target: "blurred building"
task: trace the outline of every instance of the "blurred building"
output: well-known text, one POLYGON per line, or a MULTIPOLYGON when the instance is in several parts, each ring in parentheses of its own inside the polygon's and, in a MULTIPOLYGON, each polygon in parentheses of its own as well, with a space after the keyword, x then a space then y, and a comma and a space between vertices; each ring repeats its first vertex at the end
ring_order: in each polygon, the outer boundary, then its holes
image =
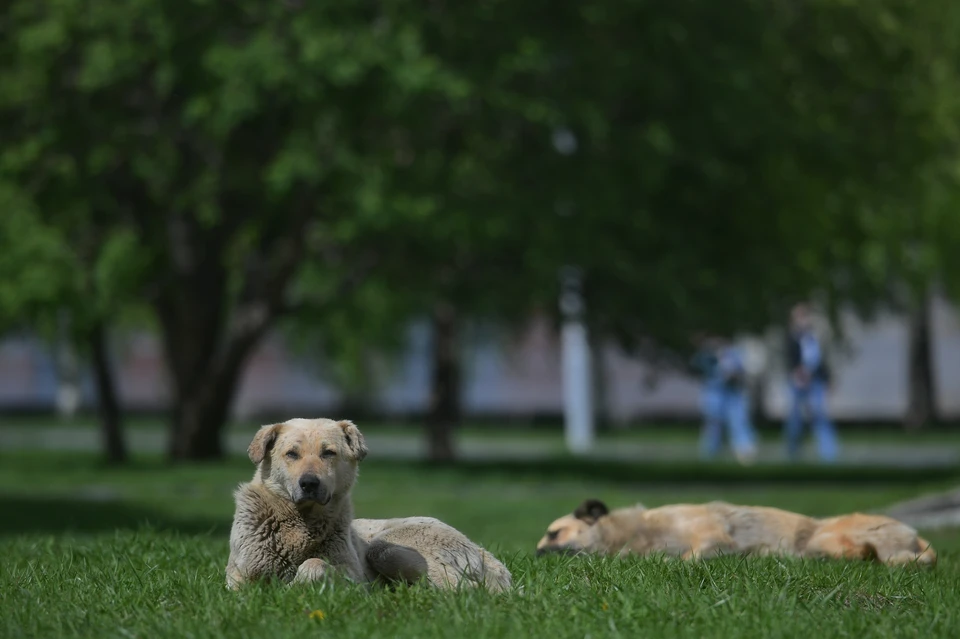
MULTIPOLYGON (((468 416, 507 417, 559 416, 562 408, 558 335, 546 321, 534 320, 523 334, 511 335, 489 330, 474 330, 464 350, 464 406, 468 416)), ((904 318, 886 314, 865 325, 852 316, 844 317, 844 329, 849 338, 846 347, 833 355, 837 384, 831 402, 833 416, 842 420, 899 420, 908 403, 908 328, 904 318)), ((318 373, 325 368, 309 353, 296 353, 286 348, 281 338, 275 335, 264 342, 251 360, 233 410, 239 417, 260 414, 319 414, 335 412, 346 396, 334 381, 318 373)), ((645 364, 609 344, 598 353, 600 372, 598 406, 614 423, 657 418, 696 418, 698 414, 698 382, 679 371, 658 371, 655 385, 648 384, 652 372, 645 364)), ((408 328, 408 349, 396 360, 379 358, 371 363, 372 381, 362 398, 363 406, 372 413, 388 416, 412 415, 425 410, 429 395, 430 325, 414 323, 408 328)), ((56 362, 48 345, 22 334, 0 341, 0 410, 53 410, 57 393, 56 362)), ((120 397, 127 409, 150 412, 164 409, 169 396, 160 343, 154 335, 139 332, 117 339, 115 354, 120 397)), ((936 404, 943 418, 960 418, 960 312, 939 299, 933 305, 931 333, 936 404)), ((767 416, 782 417, 787 401, 779 352, 780 333, 748 340, 749 361, 762 384, 760 400, 767 416)), ((84 404, 93 405, 94 391, 88 372, 81 386, 84 404)))

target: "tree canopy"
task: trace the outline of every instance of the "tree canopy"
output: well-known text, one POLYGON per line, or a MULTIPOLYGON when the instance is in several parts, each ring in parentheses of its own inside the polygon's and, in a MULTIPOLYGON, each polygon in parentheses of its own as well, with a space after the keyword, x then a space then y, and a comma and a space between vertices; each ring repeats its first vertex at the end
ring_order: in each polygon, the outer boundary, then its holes
POLYGON ((955 260, 957 151, 959 9, 948 2, 817 0, 811 2, 594 0, 569 6, 533 0, 472 3, 187 1, 133 0, 100 2, 11 0, 0 11, 0 137, 0 202, 3 206, 0 301, 1 316, 41 319, 65 305, 100 326, 128 307, 148 308, 162 335, 175 398, 169 452, 178 458, 220 455, 219 434, 245 361, 262 336, 290 316, 327 337, 389 334, 410 317, 452 307, 459 316, 520 317, 535 308, 553 308, 559 268, 577 264, 584 272, 591 324, 597 332, 676 348, 698 327, 724 331, 762 327, 794 299, 820 290, 830 300, 868 307, 895 294, 890 282, 923 283, 955 260))

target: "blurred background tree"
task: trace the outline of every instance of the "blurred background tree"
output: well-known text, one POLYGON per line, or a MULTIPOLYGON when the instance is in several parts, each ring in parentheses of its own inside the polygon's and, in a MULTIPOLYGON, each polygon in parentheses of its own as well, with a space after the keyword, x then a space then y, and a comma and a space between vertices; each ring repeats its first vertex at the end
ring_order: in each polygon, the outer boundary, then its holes
POLYGON ((25 200, 8 184, 0 182, 0 197, 5 213, 0 219, 0 235, 4 248, 0 253, 0 272, 7 275, 0 282, 0 329, 28 328, 68 350, 79 344, 80 355, 93 366, 104 453, 108 461, 119 464, 127 460, 128 453, 123 434, 121 409, 110 355, 109 330, 112 325, 143 321, 142 304, 137 298, 142 264, 135 235, 121 230, 106 231, 84 206, 82 197, 66 203, 57 216, 49 218, 39 213, 31 201, 25 200))
MULTIPOLYGON (((431 317, 434 337, 429 443, 434 459, 454 456, 450 432, 459 415, 459 344, 465 319, 518 322, 535 310, 554 312, 559 268, 577 264, 585 274, 590 330, 648 354, 684 350, 691 330, 742 331, 765 328, 796 299, 819 294, 833 311, 848 304, 864 312, 889 303, 922 310, 930 279, 940 275, 949 289, 956 234, 959 10, 950 2, 685 0, 669 3, 600 0, 566 6, 536 0, 451 3, 129 1, 99 3, 11 1, 0 12, 0 134, 0 192, 3 204, 0 303, 4 317, 48 322, 64 306, 75 314, 95 357, 115 316, 146 306, 163 338, 173 392, 169 454, 179 460, 221 456, 221 435, 245 362, 266 334, 288 318, 343 359, 393 341, 411 317, 431 317)), ((108 370, 104 366, 99 401, 108 407, 108 370)))

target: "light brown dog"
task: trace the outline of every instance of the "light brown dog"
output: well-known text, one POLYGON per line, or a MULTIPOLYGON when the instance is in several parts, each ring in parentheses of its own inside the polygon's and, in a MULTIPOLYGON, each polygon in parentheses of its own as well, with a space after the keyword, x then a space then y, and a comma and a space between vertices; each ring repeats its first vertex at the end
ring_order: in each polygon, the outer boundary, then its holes
POLYGON ((364 438, 353 422, 324 419, 294 419, 262 427, 256 434, 247 451, 257 468, 253 481, 241 485, 235 493, 236 509, 230 537, 230 554, 226 570, 227 585, 234 590, 244 583, 261 579, 275 579, 295 583, 321 579, 334 572, 357 582, 380 580, 411 583, 424 579, 440 587, 482 584, 494 591, 510 587, 511 574, 496 558, 451 527, 431 518, 354 521, 351 492, 357 476, 358 463, 368 454, 364 438))
POLYGON ((703 558, 726 554, 786 555, 791 556, 874 560, 889 564, 917 563, 935 566, 937 556, 933 548, 910 527, 889 517, 856 513, 822 520, 774 508, 735 505, 720 501, 703 504, 680 504, 648 509, 640 505, 610 511, 602 501, 592 499, 584 501, 573 513, 553 521, 537 545, 537 555, 553 552, 617 555, 661 553, 686 559, 703 558))

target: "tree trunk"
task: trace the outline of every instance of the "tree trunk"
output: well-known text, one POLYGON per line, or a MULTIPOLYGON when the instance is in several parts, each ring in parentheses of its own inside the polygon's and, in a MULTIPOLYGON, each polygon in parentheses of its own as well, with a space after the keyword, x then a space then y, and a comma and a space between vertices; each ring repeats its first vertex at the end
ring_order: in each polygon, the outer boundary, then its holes
POLYGON ((445 303, 438 303, 434 309, 432 317, 433 335, 431 399, 427 419, 428 451, 429 459, 433 461, 449 461, 454 459, 453 432, 461 417, 460 395, 461 387, 460 383, 461 375, 456 312, 452 305, 445 303))
POLYGON ((920 428, 929 420, 936 416, 932 366, 930 326, 930 299, 926 295, 910 316, 909 359, 908 369, 909 403, 903 424, 907 430, 915 430, 920 428))
POLYGON ((128 458, 128 450, 123 434, 121 412, 116 390, 116 382, 110 360, 105 328, 102 322, 97 321, 89 335, 95 378, 104 455, 111 464, 118 464, 126 462, 128 458))
MULTIPOLYGON (((221 458, 224 453, 221 438, 245 363, 268 329, 273 316, 263 313, 245 319, 242 310, 236 315, 231 326, 220 333, 200 330, 193 334, 193 339, 182 337, 184 328, 177 322, 163 321, 165 342, 175 392, 172 428, 168 454, 175 460, 208 460, 221 458), (197 343, 197 335, 206 335, 213 343, 197 343), (197 352, 210 353, 209 357, 196 361, 193 356, 197 352)), ((161 318, 169 319, 169 315, 161 313, 161 318)))
MULTIPOLYGON (((222 442, 222 431, 228 419, 233 397, 236 389, 236 383, 226 380, 227 373, 221 373, 225 378, 218 379, 214 378, 204 381, 192 393, 179 397, 174 408, 172 432, 169 451, 171 458, 178 460, 207 460, 221 458, 224 454, 222 442)), ((236 378, 239 374, 239 369, 232 372, 230 376, 236 378)))

